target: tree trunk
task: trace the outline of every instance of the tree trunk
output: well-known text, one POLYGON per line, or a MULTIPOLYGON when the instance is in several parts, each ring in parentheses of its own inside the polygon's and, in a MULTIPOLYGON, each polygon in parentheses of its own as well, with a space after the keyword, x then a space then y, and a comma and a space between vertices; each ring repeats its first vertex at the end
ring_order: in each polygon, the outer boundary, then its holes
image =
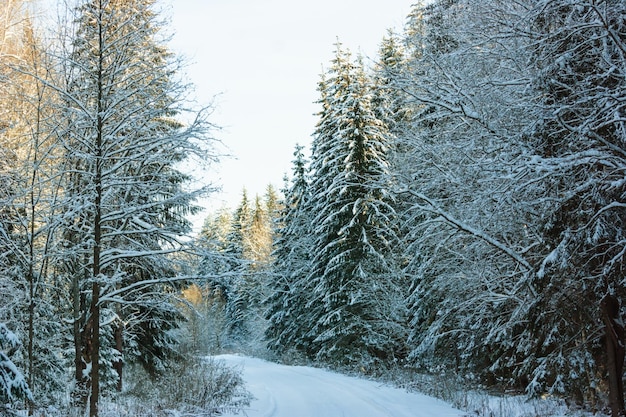
POLYGON ((90 417, 98 417, 99 388, 99 367, 100 345, 99 331, 100 323, 100 308, 99 304, 101 269, 102 221, 103 171, 103 141, 104 131, 103 111, 105 107, 103 98, 104 84, 103 78, 104 74, 104 30, 102 22, 103 5, 101 1, 98 10, 99 15, 98 36, 99 54, 98 52, 97 112, 95 144, 95 175, 94 182, 96 194, 95 194, 93 266, 92 307, 91 305, 93 326, 92 330, 91 377, 90 417))
MULTIPOLYGON (((28 378, 27 382, 30 389, 34 391, 34 341, 35 337, 34 328, 35 303, 34 298, 34 280, 32 258, 32 256, 29 267, 28 281, 29 285, 29 295, 28 318, 28 345, 27 349, 28 361, 28 378)), ((28 415, 31 416, 34 414, 34 410, 32 402, 28 402, 28 415)), ((31 256, 32 254, 32 242, 31 244, 31 256)))
POLYGON ((113 367, 118 375, 117 388, 118 393, 122 391, 123 383, 123 361, 122 357, 123 347, 123 338, 124 324, 120 319, 115 328, 114 333, 115 347, 120 355, 119 359, 113 363, 113 367))
POLYGON ((91 393, 89 403, 89 417, 98 417, 99 385, 99 352, 100 342, 99 338, 100 316, 99 298, 100 286, 97 280, 99 278, 94 276, 95 281, 92 286, 92 298, 90 323, 91 333, 90 341, 91 379, 91 393))
POLYGON ((100 307, 99 303, 101 271, 100 258, 102 234, 101 229, 101 214, 102 192, 101 154, 102 134, 101 122, 99 119, 99 128, 96 142, 98 153, 96 163, 96 172, 95 181, 96 191, 95 204, 94 227, 93 268, 92 301, 90 311, 91 331, 91 389, 89 413, 89 417, 98 417, 99 387, 99 367, 100 345, 100 307))
POLYGON ((86 406, 89 388, 87 375, 85 374, 87 361, 85 360, 87 348, 87 343, 88 337, 85 333, 88 331, 85 319, 86 315, 85 308, 86 300, 80 289, 80 279, 75 272, 72 282, 73 320, 74 357, 76 390, 73 399, 74 405, 82 407, 86 406))
POLYGON ((620 316, 620 307, 618 299, 611 295, 606 295, 601 301, 601 307, 602 315, 605 326, 605 335, 607 360, 606 364, 608 372, 609 386, 609 402, 612 417, 622 417, 626 416, 624 405, 623 378, 623 370, 625 353, 624 336, 624 326, 620 316))

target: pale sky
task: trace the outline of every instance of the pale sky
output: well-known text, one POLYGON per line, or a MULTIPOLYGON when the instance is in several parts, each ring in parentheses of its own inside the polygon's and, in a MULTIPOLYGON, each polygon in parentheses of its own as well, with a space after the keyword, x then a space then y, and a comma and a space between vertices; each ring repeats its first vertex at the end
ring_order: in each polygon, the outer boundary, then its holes
POLYGON ((257 194, 263 195, 267 184, 271 183, 278 189, 282 188, 284 174, 291 175, 291 163, 296 142, 305 145, 308 152, 317 119, 318 106, 315 102, 319 97, 317 86, 322 70, 330 65, 337 39, 355 55, 360 52, 367 58, 375 59, 382 39, 390 28, 401 33, 413 0, 319 0, 306 2, 290 0, 164 0, 171 15, 173 38, 169 47, 187 58, 190 64, 186 72, 195 85, 198 100, 207 103, 217 94, 216 108, 211 121, 224 129, 214 133, 229 149, 235 158, 223 159, 215 172, 207 174, 208 180, 221 185, 224 192, 212 196, 207 205, 214 210, 224 205, 233 208, 239 203, 244 186, 252 199, 257 194))

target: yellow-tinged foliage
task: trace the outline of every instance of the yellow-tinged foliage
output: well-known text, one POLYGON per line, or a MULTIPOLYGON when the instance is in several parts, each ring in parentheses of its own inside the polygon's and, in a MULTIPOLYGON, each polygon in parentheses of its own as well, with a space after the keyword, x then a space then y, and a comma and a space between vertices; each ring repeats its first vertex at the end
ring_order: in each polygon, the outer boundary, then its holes
POLYGON ((196 308, 202 304, 203 298, 202 289, 195 283, 182 290, 182 294, 184 299, 190 303, 196 308))

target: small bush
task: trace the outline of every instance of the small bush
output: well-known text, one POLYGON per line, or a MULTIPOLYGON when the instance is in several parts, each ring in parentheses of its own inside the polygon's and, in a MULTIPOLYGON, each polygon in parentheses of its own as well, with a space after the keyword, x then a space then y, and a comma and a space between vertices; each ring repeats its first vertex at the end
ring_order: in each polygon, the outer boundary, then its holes
MULTIPOLYGON (((126 388, 124 393, 103 393, 99 406, 99 416, 104 417, 202 417, 216 416, 225 413, 239 414, 249 405, 253 397, 245 388, 244 381, 239 370, 229 367, 224 363, 208 358, 193 357, 181 362, 172 363, 166 367, 165 372, 156 380, 152 380, 140 365, 131 365, 126 368, 126 388)), ((58 408, 50 407, 35 411, 34 417, 85 417, 85 409, 67 406, 58 408)), ((0 417, 5 415, 0 411, 0 417)))
POLYGON ((226 412, 237 413, 242 411, 244 407, 249 406, 253 396, 246 389, 240 372, 227 366, 222 362, 207 358, 193 358, 177 368, 172 367, 166 371, 165 377, 160 380, 157 386, 162 398, 161 407, 168 409, 175 409, 189 413, 204 415, 212 415, 226 412))

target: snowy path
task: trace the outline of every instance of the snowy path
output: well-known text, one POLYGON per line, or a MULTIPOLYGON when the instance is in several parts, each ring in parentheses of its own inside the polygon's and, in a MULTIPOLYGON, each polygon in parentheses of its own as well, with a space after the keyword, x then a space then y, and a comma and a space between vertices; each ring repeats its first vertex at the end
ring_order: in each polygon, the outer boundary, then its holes
POLYGON ((466 415, 441 401, 427 396, 382 385, 372 381, 346 376, 323 370, 309 367, 280 365, 258 359, 232 355, 220 355, 215 359, 224 360, 227 364, 243 368, 243 376, 247 383, 247 387, 256 398, 246 412, 248 417, 459 417, 466 415))

